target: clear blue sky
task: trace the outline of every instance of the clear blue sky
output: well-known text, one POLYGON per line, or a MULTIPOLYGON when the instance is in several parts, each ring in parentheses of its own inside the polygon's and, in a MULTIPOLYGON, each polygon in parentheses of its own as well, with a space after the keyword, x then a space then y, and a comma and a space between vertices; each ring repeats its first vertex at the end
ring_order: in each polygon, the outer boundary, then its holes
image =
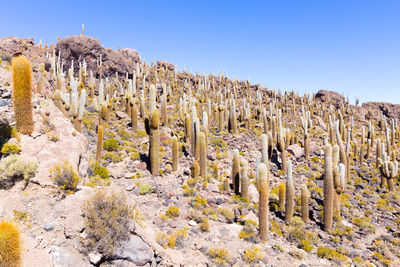
POLYGON ((172 1, 74 1, 2 1, 0 37, 10 36, 33 37, 37 42, 41 39, 51 42, 59 36, 80 35, 81 23, 85 23, 85 34, 99 38, 103 45, 114 48, 121 46, 136 49, 145 61, 164 59, 178 65, 179 70, 185 65, 188 70, 217 73, 221 71, 242 80, 250 79, 252 83, 268 84, 269 88, 294 89, 300 92, 314 92, 320 89, 334 90, 349 96, 352 103, 357 95, 361 101, 385 101, 400 104, 400 1, 370 0, 357 1, 347 0, 323 1, 319 0, 267 1, 172 1))

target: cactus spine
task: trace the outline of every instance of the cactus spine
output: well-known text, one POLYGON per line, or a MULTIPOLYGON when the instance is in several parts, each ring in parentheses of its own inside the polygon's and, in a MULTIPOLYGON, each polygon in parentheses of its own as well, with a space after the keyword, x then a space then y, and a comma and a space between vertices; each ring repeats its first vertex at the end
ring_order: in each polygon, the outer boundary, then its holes
POLYGON ((104 129, 102 125, 99 125, 97 131, 97 143, 96 156, 96 160, 99 164, 101 160, 101 154, 103 147, 104 129))
POLYGON ((28 135, 32 133, 34 127, 32 109, 32 72, 30 62, 26 57, 22 56, 18 56, 13 59, 11 63, 12 71, 12 75, 13 93, 12 91, 13 103, 14 115, 17 129, 20 133, 28 135))
POLYGON ((21 265, 21 247, 20 234, 18 229, 14 223, 5 221, 1 221, 0 224, 0 266, 5 267, 17 267, 21 265))
POLYGON ((207 149, 205 133, 204 132, 200 132, 199 138, 200 150, 200 176, 204 178, 206 177, 207 171, 207 149))
POLYGON ((326 144, 324 150, 325 160, 324 164, 325 169, 324 176, 324 186, 323 190, 324 194, 323 215, 324 231, 330 232, 332 228, 333 208, 334 195, 333 197, 334 190, 333 186, 332 157, 332 148, 330 144, 326 144))
POLYGON ((239 151, 236 149, 235 148, 232 163, 232 182, 234 191, 236 195, 239 195, 240 191, 240 166, 239 155, 239 151))
POLYGON ((288 224, 293 216, 294 210, 294 184, 292 174, 292 162, 289 160, 287 163, 287 178, 286 185, 285 214, 285 222, 288 224))
POLYGON ((258 165, 257 171, 258 175, 258 180, 259 202, 259 209, 258 213, 259 225, 259 235, 262 242, 266 242, 268 235, 268 203, 269 185, 268 170, 265 164, 261 162, 258 165))
POLYGON ((172 140, 172 163, 173 171, 176 171, 178 168, 179 157, 178 146, 178 141, 176 136, 174 136, 172 140))
POLYGON ((150 144, 149 149, 150 163, 151 171, 152 175, 159 175, 159 114, 158 110, 155 109, 152 114, 149 125, 150 125, 150 131, 149 142, 150 144))
POLYGON ((301 216, 304 222, 307 223, 308 223, 309 219, 309 193, 306 185, 304 183, 301 187, 301 216))

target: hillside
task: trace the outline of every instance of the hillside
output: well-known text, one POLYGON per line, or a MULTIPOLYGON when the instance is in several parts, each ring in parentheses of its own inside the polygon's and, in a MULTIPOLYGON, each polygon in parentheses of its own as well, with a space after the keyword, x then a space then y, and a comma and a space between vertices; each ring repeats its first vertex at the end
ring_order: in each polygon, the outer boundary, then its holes
POLYGON ((233 80, 218 74, 205 76, 184 72, 176 72, 174 65, 162 60, 149 65, 142 61, 137 51, 130 49, 113 50, 102 46, 98 39, 85 36, 72 36, 57 40, 57 44, 43 47, 29 38, 0 38, 0 217, 18 225, 22 240, 22 266, 315 266, 399 266, 400 262, 398 166, 400 131, 400 106, 387 103, 368 102, 358 106, 351 105, 339 93, 322 90, 309 95, 300 96, 292 92, 279 92, 243 81, 233 80), (23 135, 17 122, 22 115, 13 111, 11 58, 21 54, 31 60, 32 86, 33 132, 23 135))

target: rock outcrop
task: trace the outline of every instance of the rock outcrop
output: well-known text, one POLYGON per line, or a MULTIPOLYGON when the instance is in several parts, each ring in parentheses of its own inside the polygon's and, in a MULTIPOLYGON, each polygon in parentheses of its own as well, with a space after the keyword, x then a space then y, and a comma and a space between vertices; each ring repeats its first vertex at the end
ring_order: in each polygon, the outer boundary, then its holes
POLYGON ((362 109, 363 109, 367 110, 367 114, 368 118, 378 118, 379 115, 383 113, 383 115, 389 118, 396 118, 400 119, 400 105, 393 104, 384 102, 367 102, 362 104, 362 109))
POLYGON ((109 48, 105 48, 101 45, 99 40, 95 38, 86 36, 70 36, 58 41, 56 48, 56 54, 61 53, 61 58, 64 63, 64 69, 70 68, 72 60, 75 62, 75 71, 78 71, 79 66, 78 62, 86 61, 89 70, 92 70, 96 77, 102 76, 103 77, 109 77, 114 76, 116 72, 120 75, 124 76, 127 72, 131 76, 136 68, 136 63, 141 61, 138 52, 129 48, 124 49, 114 50, 109 48), (100 54, 102 58, 102 64, 101 68, 98 67, 97 62, 100 58, 100 54))
POLYGON ((323 102, 327 102, 329 99, 333 105, 338 106, 340 103, 345 102, 345 98, 337 92, 325 90, 319 90, 315 96, 315 97, 319 99, 323 102))

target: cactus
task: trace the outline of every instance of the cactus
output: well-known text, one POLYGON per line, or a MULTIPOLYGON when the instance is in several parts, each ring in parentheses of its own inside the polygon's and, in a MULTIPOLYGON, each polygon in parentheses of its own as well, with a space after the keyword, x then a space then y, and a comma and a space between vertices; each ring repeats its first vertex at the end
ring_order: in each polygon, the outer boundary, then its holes
POLYGON ((14 114, 16 126, 17 129, 20 133, 28 135, 32 133, 34 127, 32 109, 32 72, 30 62, 26 57, 22 56, 18 56, 13 59, 11 63, 12 71, 12 81, 13 89, 12 93, 14 114))
POLYGON ((224 116, 225 106, 221 105, 218 107, 219 115, 219 119, 218 117, 219 124, 218 131, 221 132, 224 130, 224 120, 225 122, 224 116))
POLYGON ((178 145, 178 141, 176 136, 175 135, 172 139, 172 163, 173 171, 176 171, 178 168, 179 158, 178 145))
POLYGON ((1 221, 0 224, 0 266, 5 267, 17 267, 21 265, 21 255, 22 257, 21 248, 20 234, 16 225, 12 222, 5 221, 1 221))
POLYGON ((102 125, 99 125, 97 131, 97 143, 96 156, 96 160, 99 164, 101 160, 101 154, 103 147, 104 129, 102 125))
POLYGON ((334 188, 335 188, 334 192, 333 213, 335 218, 338 219, 340 218, 340 194, 344 191, 345 187, 345 176, 346 168, 344 164, 340 163, 340 164, 336 166, 335 165, 333 170, 334 188))
POLYGON ((290 222, 293 216, 294 210, 294 184, 292 176, 292 162, 289 160, 287 163, 287 177, 286 186, 285 205, 285 222, 288 223, 290 222))
POLYGON ((240 168, 239 151, 236 149, 235 148, 232 163, 232 181, 234 192, 237 195, 239 195, 240 189, 240 168))
POLYGON ((286 189, 286 185, 284 183, 280 183, 278 189, 278 209, 281 214, 283 214, 285 211, 285 201, 286 189))
POLYGON ((226 179, 224 179, 223 188, 224 188, 224 192, 229 192, 230 190, 229 181, 226 177, 226 179))
POLYGON ((134 99, 132 100, 131 117, 131 123, 132 129, 135 133, 136 132, 138 123, 138 112, 136 103, 136 99, 134 99))
POLYGON ((367 149, 365 158, 368 160, 370 156, 371 143, 371 139, 368 139, 367 142, 367 149))
POLYGON ((200 170, 199 163, 196 159, 195 161, 194 159, 193 164, 191 171, 191 174, 192 178, 198 178, 200 174, 200 170))
POLYGON ((386 160, 381 160, 381 163, 379 168, 381 173, 382 179, 381 186, 383 186, 385 180, 387 182, 389 191, 393 192, 394 190, 395 192, 394 182, 394 178, 396 178, 398 174, 398 163, 397 161, 393 163, 393 162, 389 160, 388 156, 385 156, 386 160))
POLYGON ((207 171, 207 149, 205 133, 204 132, 200 132, 199 138, 200 156, 200 176, 204 178, 206 177, 207 171))
POLYGON ((184 125, 184 132, 185 142, 190 142, 191 133, 191 129, 190 116, 189 114, 186 114, 184 125))
POLYGON ((304 183, 301 187, 301 216, 304 222, 307 223, 308 223, 309 219, 309 193, 306 185, 304 183))
POLYGON ((248 199, 248 186, 249 182, 248 175, 248 164, 246 160, 242 160, 241 163, 240 171, 241 189, 241 197, 248 199))
POLYGON ((159 114, 158 110, 155 109, 152 114, 151 118, 149 122, 149 128, 150 132, 149 139, 149 152, 150 162, 151 172, 152 176, 159 175, 159 164, 160 166, 159 159, 159 114))
POLYGON ((263 162, 259 163, 257 168, 258 178, 258 186, 257 186, 259 193, 259 209, 258 213, 259 225, 259 235, 262 242, 266 242, 267 240, 269 230, 268 227, 268 209, 269 205, 268 200, 269 191, 269 187, 268 168, 263 162))
POLYGON ((324 164, 325 169, 324 174, 324 186, 323 190, 324 194, 323 212, 323 216, 324 230, 330 232, 332 228, 333 209, 334 193, 333 175, 332 164, 332 148, 330 144, 326 144, 324 150, 325 160, 324 164))
POLYGON ((107 117, 108 109, 107 104, 104 102, 102 102, 100 106, 99 119, 99 125, 104 125, 104 121, 105 122, 107 121, 107 117))
POLYGON ((261 139, 261 152, 262 156, 261 161, 262 162, 265 164, 268 164, 268 138, 266 134, 262 134, 261 139))
POLYGON ((156 89, 155 85, 151 84, 149 88, 149 113, 151 117, 153 113, 153 112, 156 108, 156 89))
POLYGON ((53 96, 53 101, 56 107, 61 111, 63 111, 62 98, 61 91, 59 90, 55 90, 54 97, 53 96))
POLYGON ((213 167, 213 175, 214 179, 218 180, 219 179, 219 175, 218 164, 217 162, 214 162, 213 167))

